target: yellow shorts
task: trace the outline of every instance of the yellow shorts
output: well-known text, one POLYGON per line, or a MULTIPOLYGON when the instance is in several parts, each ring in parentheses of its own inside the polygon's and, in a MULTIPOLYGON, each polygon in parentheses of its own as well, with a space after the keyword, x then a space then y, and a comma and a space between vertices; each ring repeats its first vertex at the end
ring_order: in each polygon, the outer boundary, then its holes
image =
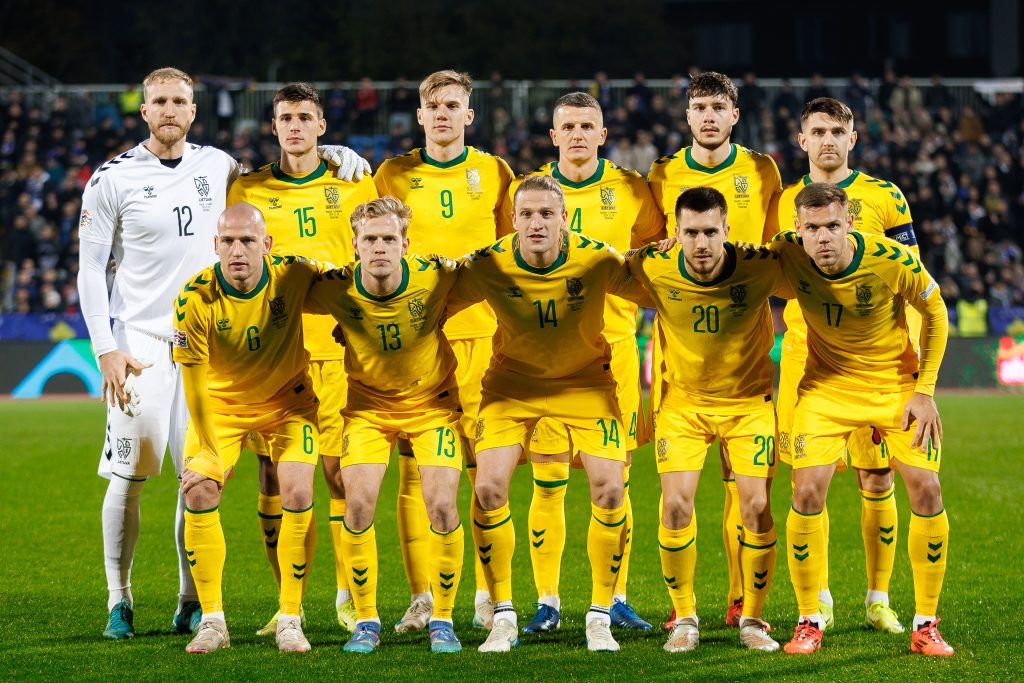
MULTIPOLYGON (((477 454, 489 448, 518 445, 528 450, 528 441, 541 418, 550 418, 566 427, 575 452, 625 462, 626 458, 626 434, 619 415, 619 409, 614 386, 611 382, 587 386, 560 384, 552 380, 544 387, 551 392, 544 398, 517 399, 509 392, 500 395, 484 387, 475 433, 477 454)), ((493 386, 508 386, 498 380, 493 386)))
POLYGON ((655 416, 656 457, 658 473, 702 470, 709 445, 717 438, 727 446, 733 472, 739 475, 766 478, 773 477, 776 469, 776 427, 774 405, 768 401, 760 410, 734 415, 716 415, 680 408, 665 402, 655 416))
POLYGON ((368 464, 388 464, 395 442, 400 438, 410 442, 414 456, 419 466, 436 466, 452 468, 461 471, 464 457, 459 430, 460 413, 455 405, 438 402, 435 406, 407 412, 357 411, 344 411, 345 423, 340 466, 344 468, 351 465, 368 464))
MULTIPOLYGON (((779 435, 778 444, 779 454, 783 463, 792 464, 792 457, 790 449, 794 410, 797 400, 797 388, 803 376, 806 359, 806 347, 803 352, 783 350, 780 365, 780 382, 777 399, 777 415, 779 435)), ((867 427, 856 431, 850 437, 847 445, 850 464, 857 469, 884 469, 890 467, 887 448, 878 431, 867 427)))
POLYGON ((482 378, 490 363, 492 354, 492 337, 483 337, 479 338, 456 340, 449 342, 457 360, 456 379, 458 385, 460 402, 463 410, 463 416, 460 422, 460 428, 463 436, 472 440, 480 405, 482 378))
MULTIPOLYGON (((348 383, 343 360, 309 361, 308 369, 314 391, 320 402, 318 412, 318 422, 320 433, 320 456, 340 457, 342 448, 343 421, 341 413, 346 404, 348 383)), ((246 445, 258 455, 268 456, 267 442, 258 433, 254 432, 249 435, 246 445)))
POLYGON ((196 457, 200 453, 199 438, 191 420, 186 430, 184 446, 186 467, 214 479, 222 476, 237 463, 245 440, 251 433, 255 433, 268 447, 268 454, 273 462, 298 462, 316 464, 319 456, 319 431, 317 427, 317 403, 309 403, 296 406, 288 406, 257 415, 214 415, 214 425, 220 451, 219 463, 208 462, 208 458, 196 457))
MULTIPOLYGON (((639 355, 635 339, 627 339, 611 344, 611 369, 616 385, 616 394, 622 419, 622 426, 627 427, 622 446, 628 451, 632 451, 648 442, 650 437, 646 416, 643 411, 639 355)), ((543 455, 553 455, 570 451, 571 447, 568 433, 564 425, 552 419, 544 418, 535 427, 529 446, 530 452, 543 455)))
POLYGON ((903 410, 914 392, 889 392, 857 391, 817 385, 800 388, 794 415, 793 431, 790 446, 793 456, 793 468, 799 468, 831 464, 838 461, 841 468, 845 466, 847 449, 851 437, 860 438, 859 431, 870 435, 877 429, 877 450, 883 455, 888 466, 889 458, 909 465, 937 472, 940 464, 940 444, 930 442, 926 452, 910 447, 916 425, 912 425, 907 431, 901 428, 903 410))

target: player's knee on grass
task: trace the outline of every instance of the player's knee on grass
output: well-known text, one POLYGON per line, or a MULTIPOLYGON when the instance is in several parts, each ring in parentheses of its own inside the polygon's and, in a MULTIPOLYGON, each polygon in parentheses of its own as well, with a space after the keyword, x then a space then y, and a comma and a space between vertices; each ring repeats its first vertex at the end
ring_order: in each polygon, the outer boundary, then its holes
POLYGON ((315 468, 311 464, 295 462, 283 462, 278 464, 278 479, 282 504, 284 508, 291 510, 304 510, 310 507, 313 501, 313 475, 315 468))
POLYGON ((689 526, 693 516, 694 508, 693 495, 688 496, 681 491, 664 490, 662 496, 662 524, 669 529, 683 529, 689 526))
POLYGON ((623 505, 624 499, 624 463, 591 456, 581 452, 580 456, 588 477, 592 502, 597 506, 604 509, 614 509, 623 505))
POLYGON ((330 498, 337 500, 345 500, 345 490, 340 470, 340 458, 333 456, 322 456, 322 469, 329 493, 330 498))
POLYGON ((793 493, 793 507, 798 513, 806 515, 820 513, 824 508, 827 492, 827 484, 823 486, 820 482, 813 480, 795 481, 793 493))
MULTIPOLYGON (((769 491, 767 483, 760 485, 754 483, 745 487, 739 487, 740 506, 741 518, 745 527, 756 533, 765 533, 772 527, 773 523, 771 512, 769 491)), ((739 486, 739 476, 737 482, 739 486)))
POLYGON ((901 475, 905 483, 910 504, 913 513, 919 516, 932 516, 938 514, 943 508, 941 489, 938 473, 920 468, 905 465, 899 464, 901 475))
POLYGON ((856 469, 859 485, 862 490, 874 493, 883 493, 889 490, 892 486, 894 482, 894 473, 892 469, 886 468, 882 469, 856 469))
POLYGON ((507 503, 509 482, 502 482, 489 477, 481 477, 478 469, 477 479, 475 485, 475 495, 481 509, 487 511, 491 511, 499 508, 507 503))
POLYGON ((268 455, 257 455, 258 467, 258 476, 260 493, 266 496, 279 496, 281 495, 275 462, 274 464, 268 455))
POLYGON ((220 489, 217 482, 211 479, 206 479, 197 483, 188 490, 185 494, 185 505, 190 510, 196 511, 209 510, 218 506, 220 502, 220 489))

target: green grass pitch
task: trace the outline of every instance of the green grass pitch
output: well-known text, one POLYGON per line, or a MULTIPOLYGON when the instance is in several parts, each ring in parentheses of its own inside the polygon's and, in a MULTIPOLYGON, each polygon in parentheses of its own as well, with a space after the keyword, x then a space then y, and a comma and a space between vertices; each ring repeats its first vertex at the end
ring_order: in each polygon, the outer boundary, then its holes
MULTIPOLYGON (((172 534, 175 479, 169 474, 150 480, 143 494, 142 529, 133 576, 137 637, 129 642, 106 642, 99 636, 107 618, 99 515, 106 484, 94 475, 104 416, 99 402, 0 402, 0 421, 5 445, 0 461, 5 503, 0 525, 4 551, 0 580, 0 677, 9 680, 300 680, 333 678, 346 681, 405 679, 466 680, 558 679, 613 680, 637 678, 710 679, 794 678, 809 673, 823 680, 1012 680, 1024 672, 1024 640, 1020 624, 1023 548, 1018 531, 1024 487, 1024 397, 1017 395, 954 395, 940 398, 945 428, 943 490, 952 530, 949 566, 940 608, 943 633, 958 653, 945 661, 909 655, 909 637, 866 632, 862 627, 864 582, 857 488, 850 473, 837 475, 829 502, 832 519, 832 590, 836 600, 836 629, 827 632, 823 650, 811 657, 746 652, 739 647, 737 631, 723 626, 726 577, 720 526, 723 493, 716 458, 709 458, 698 496, 699 557, 696 587, 702 624, 702 645, 691 655, 663 653, 664 632, 617 632, 623 651, 612 656, 587 653, 582 625, 590 586, 585 543, 589 503, 584 475, 574 470, 567 500, 568 540, 562 571, 563 626, 555 635, 524 639, 512 654, 484 656, 474 651, 486 634, 472 628, 473 562, 468 551, 454 621, 466 651, 454 656, 430 655, 425 634, 396 636, 390 628, 409 600, 395 530, 395 472, 388 472, 377 518, 382 573, 379 597, 384 633, 380 650, 371 656, 345 655, 341 650, 344 637, 334 620, 334 570, 327 523, 326 489, 317 475, 318 546, 305 603, 312 653, 287 656, 253 633, 275 612, 276 596, 255 516, 257 489, 254 462, 243 459, 221 505, 229 550, 224 593, 233 648, 206 657, 188 656, 183 651, 187 638, 168 631, 178 586, 172 534)), ((659 488, 650 446, 636 454, 631 489, 636 520, 628 595, 640 614, 654 622, 664 617, 670 601, 661 579, 656 540, 659 488)), ((532 616, 534 595, 525 532, 531 485, 528 467, 518 469, 511 497, 519 544, 515 558, 515 597, 522 624, 532 616)), ((901 533, 891 594, 893 605, 907 624, 913 615, 913 594, 905 540, 910 508, 898 483, 901 533)), ((782 551, 765 615, 781 641, 791 636, 796 607, 782 551)), ((773 507, 781 538, 789 502, 788 467, 780 470, 773 507)), ((461 487, 462 511, 468 510, 468 484, 461 487)))

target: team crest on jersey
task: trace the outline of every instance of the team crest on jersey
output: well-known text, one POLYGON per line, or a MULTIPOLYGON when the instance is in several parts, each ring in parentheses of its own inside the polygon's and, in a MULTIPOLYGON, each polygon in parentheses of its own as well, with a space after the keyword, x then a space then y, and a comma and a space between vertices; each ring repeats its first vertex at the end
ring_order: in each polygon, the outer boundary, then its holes
POLYGON ((507 298, 522 298, 523 294, 521 288, 516 285, 512 285, 508 287, 507 298))
POLYGON ((733 177, 735 190, 738 196, 746 196, 749 189, 749 184, 748 177, 744 175, 734 175, 733 177))
POLYGON ((676 301, 682 301, 680 296, 681 290, 675 288, 671 288, 668 290, 669 294, 669 300, 676 301))
POLYGON ((415 297, 408 302, 408 306, 411 316, 411 325, 414 330, 418 331, 422 329, 425 323, 425 317, 426 307, 421 297, 415 297))
POLYGON ((269 209, 273 210, 274 209, 279 209, 283 208, 280 203, 280 197, 269 197, 269 209))
POLYGON ((856 297, 859 307, 869 306, 872 294, 870 285, 856 285, 855 290, 856 297))
POLYGON ((193 177, 195 186, 198 192, 200 197, 208 197, 210 193, 210 186, 206 176, 193 177))
POLYGON ((328 209, 336 209, 339 207, 340 195, 339 190, 335 187, 324 187, 325 198, 327 202, 328 209))
POLYGON ((284 299, 284 295, 270 299, 269 306, 271 314, 272 322, 278 328, 282 327, 285 323, 288 317, 286 309, 286 305, 284 299))
POLYGON ((220 318, 216 322, 217 331, 226 331, 231 329, 230 320, 227 318, 220 318))
POLYGON ((789 432, 779 431, 779 448, 782 452, 789 453, 789 432))
POLYGON ((801 459, 806 457, 806 434, 802 433, 796 435, 793 444, 794 451, 793 455, 794 459, 801 459))
POLYGON ((80 220, 80 229, 85 229, 91 227, 93 223, 93 217, 91 213, 88 209, 83 209, 81 213, 80 220))
POLYGON ((475 440, 479 441, 483 438, 485 429, 485 423, 484 418, 479 418, 477 421, 475 431, 475 440))
POLYGON ((354 320, 363 320, 362 311, 358 308, 351 308, 350 311, 349 317, 354 320))
POLYGON ((128 438, 118 438, 116 444, 118 464, 126 465, 130 463, 130 456, 132 452, 132 440, 128 438))
POLYGON ((568 308, 572 311, 578 311, 583 307, 585 299, 582 294, 584 287, 583 282, 581 278, 567 278, 566 283, 568 298, 568 308))
POLYGON ((849 200, 849 211, 855 218, 859 216, 862 210, 861 199, 851 198, 849 200))
POLYGON ((177 348, 181 348, 185 349, 189 348, 187 333, 183 330, 175 329, 173 337, 173 346, 177 348))
POLYGON ((467 192, 472 193, 478 193, 482 192, 481 181, 481 174, 479 168, 470 168, 466 170, 467 192))
POLYGON ((410 190, 419 189, 423 189, 423 179, 420 177, 411 177, 410 180, 410 190))
POLYGON ((155 187, 151 185, 147 186, 143 186, 143 190, 145 194, 144 198, 148 199, 151 198, 156 198, 157 196, 155 193, 155 187))
POLYGON ((615 192, 614 188, 601 188, 600 192, 601 202, 601 210, 615 210, 615 192))
POLYGON ((746 285, 732 285, 730 288, 730 295, 733 305, 738 306, 745 306, 745 301, 747 293, 746 285))
POLYGON ((669 450, 669 442, 666 437, 658 438, 657 445, 657 458, 658 462, 667 462, 669 450))
POLYGON ((348 434, 344 434, 342 442, 342 457, 347 457, 349 453, 350 435, 348 434))
POLYGON ((799 291, 806 294, 810 294, 810 286, 808 282, 802 279, 800 279, 798 285, 799 291))

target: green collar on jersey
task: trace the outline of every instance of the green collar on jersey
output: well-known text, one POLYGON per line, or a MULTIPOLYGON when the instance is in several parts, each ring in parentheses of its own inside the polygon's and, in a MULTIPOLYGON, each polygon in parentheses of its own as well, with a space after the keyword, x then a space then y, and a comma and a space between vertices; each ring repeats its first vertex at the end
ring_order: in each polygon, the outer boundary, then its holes
POLYGON ((736 269, 737 260, 735 248, 731 243, 725 241, 724 246, 726 262, 722 271, 714 280, 706 282, 699 281, 691 276, 688 272, 685 265, 685 260, 682 248, 680 247, 678 255, 678 270, 683 278, 696 285, 702 287, 711 287, 716 286, 729 279, 734 273, 736 269))
MULTIPOLYGON (((845 189, 851 185, 859 175, 859 171, 853 170, 847 178, 835 184, 838 187, 845 189)), ((805 175, 802 180, 804 186, 806 186, 812 182, 809 175, 805 175)))
POLYGON ((576 182, 569 180, 559 171, 557 162, 552 163, 552 175, 560 184, 573 189, 580 189, 593 184, 601 180, 605 166, 605 159, 599 158, 596 171, 588 178, 582 181, 576 182))
POLYGON ((397 289, 391 293, 383 296, 377 296, 370 293, 364 288, 361 279, 361 263, 356 265, 355 274, 355 281, 358 293, 370 300, 378 302, 386 302, 402 294, 407 289, 409 280, 409 267, 404 256, 401 261, 402 269, 402 279, 397 289))
POLYGON ((428 155, 425 147, 420 150, 423 161, 427 164, 442 169, 453 167, 465 161, 468 157, 470 147, 466 146, 461 154, 452 160, 445 162, 438 161, 433 159, 428 155))
POLYGON ((304 184, 320 178, 327 172, 328 167, 325 161, 321 160, 319 166, 313 171, 307 175, 303 176, 292 176, 281 170, 277 162, 271 163, 271 172, 276 179, 287 183, 298 185, 304 184))
POLYGON ((829 280, 837 280, 848 276, 855 272, 859 267, 863 257, 865 249, 864 239, 857 231, 851 230, 848 234, 853 237, 856 243, 855 253, 851 262, 842 272, 832 275, 823 272, 811 258, 810 260, 811 264, 819 275, 829 280))
POLYGON ((568 260, 569 238, 567 231, 563 235, 563 240, 562 247, 558 256, 553 263, 544 268, 539 268, 529 265, 522 256, 519 249, 519 238, 518 234, 514 235, 512 244, 514 257, 517 265, 522 269, 533 274, 545 275, 552 272, 561 266, 568 260))
POLYGON ((728 157, 721 163, 713 167, 708 167, 701 164, 694 159, 692 155, 692 147, 685 148, 685 161, 688 167, 694 170, 709 174, 714 174, 726 168, 734 163, 736 159, 738 149, 736 144, 731 144, 731 151, 728 157))
POLYGON ((222 273, 221 265, 219 262, 215 264, 214 268, 217 279, 227 295, 239 299, 252 299, 262 291, 267 285, 269 281, 269 269, 266 256, 264 257, 262 274, 258 283, 253 289, 246 293, 240 292, 228 283, 222 273))

